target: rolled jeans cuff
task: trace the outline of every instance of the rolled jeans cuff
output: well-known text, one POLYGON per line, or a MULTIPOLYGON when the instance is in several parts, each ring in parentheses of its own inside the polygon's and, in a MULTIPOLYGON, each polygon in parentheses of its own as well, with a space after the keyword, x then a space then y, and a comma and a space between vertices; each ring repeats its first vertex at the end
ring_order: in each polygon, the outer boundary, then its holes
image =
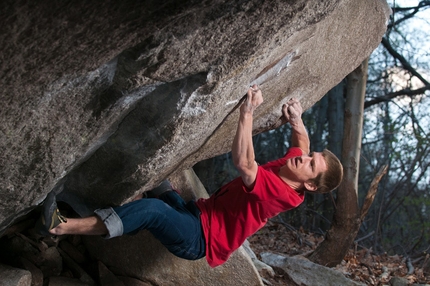
POLYGON ((114 209, 110 207, 108 208, 101 209, 97 209, 93 212, 98 216, 99 216, 105 225, 108 231, 108 234, 103 237, 107 239, 115 237, 120 236, 123 234, 123 224, 120 218, 117 213, 113 210, 114 209))

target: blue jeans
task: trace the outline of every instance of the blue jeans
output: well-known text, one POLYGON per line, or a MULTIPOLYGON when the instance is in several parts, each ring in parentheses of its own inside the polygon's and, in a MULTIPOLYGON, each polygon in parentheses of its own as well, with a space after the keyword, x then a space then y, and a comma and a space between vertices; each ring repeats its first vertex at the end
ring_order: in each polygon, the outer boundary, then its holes
POLYGON ((200 212, 193 201, 186 203, 175 191, 169 191, 160 195, 158 199, 154 198, 147 198, 133 201, 122 206, 112 208, 95 210, 95 212, 104 222, 109 232, 107 238, 118 236, 124 234, 134 234, 141 230, 145 229, 151 232, 170 252, 179 257, 190 260, 194 260, 199 259, 205 256, 205 241, 200 219, 200 212))

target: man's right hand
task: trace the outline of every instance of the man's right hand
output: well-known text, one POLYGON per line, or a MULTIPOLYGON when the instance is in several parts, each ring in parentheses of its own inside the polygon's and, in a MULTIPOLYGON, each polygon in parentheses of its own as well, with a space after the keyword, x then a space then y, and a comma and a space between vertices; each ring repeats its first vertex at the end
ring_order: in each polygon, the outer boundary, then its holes
POLYGON ((283 115, 287 121, 291 124, 292 130, 292 147, 298 147, 302 150, 304 154, 308 154, 310 150, 310 143, 308 135, 305 127, 301 117, 302 117, 303 110, 299 101, 293 98, 288 101, 287 103, 282 106, 282 111, 283 115))
POLYGON ((282 106, 282 111, 283 115, 287 121, 288 122, 290 123, 292 127, 297 127, 302 121, 301 117, 303 112, 303 110, 300 103, 297 99, 293 98, 292 97, 287 103, 282 106))

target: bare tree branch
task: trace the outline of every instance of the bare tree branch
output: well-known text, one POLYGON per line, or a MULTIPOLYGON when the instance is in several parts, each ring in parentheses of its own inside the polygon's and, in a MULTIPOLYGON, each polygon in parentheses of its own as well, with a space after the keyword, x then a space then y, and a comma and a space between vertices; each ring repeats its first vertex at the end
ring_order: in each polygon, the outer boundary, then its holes
POLYGON ((389 166, 385 165, 380 168, 380 169, 375 177, 371 183, 362 207, 360 217, 361 221, 363 221, 368 212, 369 209, 373 202, 374 198, 376 194, 378 185, 383 176, 387 173, 388 167, 389 166))
POLYGON ((375 231, 372 231, 366 235, 365 236, 355 240, 354 243, 358 243, 363 240, 367 239, 367 238, 372 236, 373 234, 374 236, 375 231))
POLYGON ((407 14, 402 18, 388 25, 387 28, 390 29, 394 27, 402 22, 415 16, 420 10, 421 9, 425 7, 429 7, 430 5, 430 1, 422 1, 417 5, 419 6, 409 7, 396 7, 398 6, 392 7, 393 15, 393 17, 396 13, 397 12, 403 12, 413 10, 411 13, 407 14))
POLYGON ((424 94, 426 90, 427 91, 430 90, 430 85, 413 90, 409 89, 405 89, 395 92, 386 94, 386 95, 369 100, 365 102, 364 108, 367 108, 376 104, 378 104, 382 102, 386 102, 391 100, 396 97, 405 95, 408 96, 414 96, 424 94))
POLYGON ((399 60, 403 67, 413 75, 420 79, 425 85, 426 86, 430 86, 430 84, 421 74, 417 72, 403 56, 395 50, 386 38, 382 38, 381 42, 383 45, 387 50, 395 59, 399 60))

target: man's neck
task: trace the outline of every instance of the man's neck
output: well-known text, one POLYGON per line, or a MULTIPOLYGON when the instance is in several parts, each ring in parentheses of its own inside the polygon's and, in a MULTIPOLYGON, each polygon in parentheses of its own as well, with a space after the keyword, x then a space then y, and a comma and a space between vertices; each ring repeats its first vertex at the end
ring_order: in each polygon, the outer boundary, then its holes
POLYGON ((281 171, 279 171, 278 174, 279 177, 287 184, 298 193, 303 193, 302 188, 303 190, 303 184, 300 183, 289 179, 286 177, 282 175, 281 171))

